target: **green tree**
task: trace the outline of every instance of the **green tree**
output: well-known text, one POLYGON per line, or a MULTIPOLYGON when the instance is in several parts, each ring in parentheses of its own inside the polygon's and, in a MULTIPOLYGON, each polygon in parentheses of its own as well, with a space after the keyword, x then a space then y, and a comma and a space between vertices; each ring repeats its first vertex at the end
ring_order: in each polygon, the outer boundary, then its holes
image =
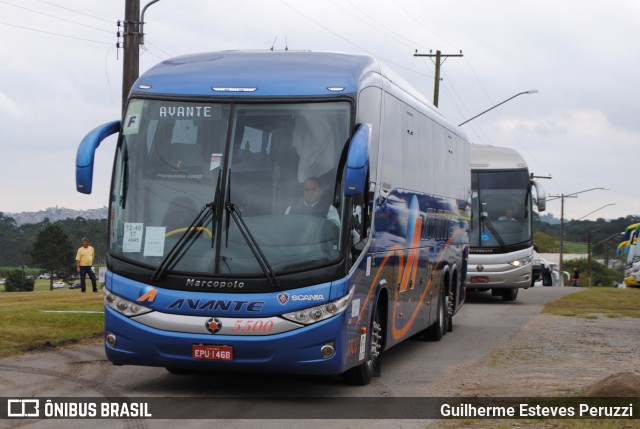
POLYGON ((66 234, 60 227, 51 224, 41 231, 37 236, 31 251, 31 257, 35 264, 46 270, 50 275, 50 290, 53 290, 53 284, 54 272, 61 271, 69 273, 73 264, 74 253, 73 252, 73 247, 66 234))
POLYGON ((17 231, 18 229, 14 219, 6 216, 0 212, 0 257, 1 265, 6 266, 16 266, 23 265, 19 256, 20 252, 19 251, 20 243, 17 231))
POLYGON ((558 251, 559 247, 559 242, 550 235, 546 233, 537 231, 533 233, 534 243, 536 247, 537 252, 542 253, 554 253, 558 251))
POLYGON ((106 263, 107 236, 107 219, 85 219, 81 217, 77 217, 74 219, 68 219, 56 222, 55 225, 60 226, 69 237, 73 244, 79 246, 83 237, 88 238, 90 243, 95 249, 95 254, 94 263, 102 264, 106 263))
MULTIPOLYGON (((609 268, 593 259, 591 260, 591 282, 592 286, 596 286, 615 287, 617 283, 621 282, 621 277, 618 271, 609 268)), ((572 267, 577 267, 580 272, 580 280, 579 284, 584 287, 588 286, 589 280, 589 268, 587 259, 576 259, 572 260, 568 260, 563 263, 565 270, 571 274, 572 267)))

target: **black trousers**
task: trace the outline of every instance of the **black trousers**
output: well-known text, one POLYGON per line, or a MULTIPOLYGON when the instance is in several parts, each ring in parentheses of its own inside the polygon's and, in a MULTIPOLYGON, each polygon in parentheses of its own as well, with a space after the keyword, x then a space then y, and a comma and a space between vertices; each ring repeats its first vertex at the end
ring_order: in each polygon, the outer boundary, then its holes
POLYGON ((85 280, 87 274, 90 278, 92 285, 93 292, 97 292, 97 286, 95 273, 93 271, 90 266, 80 266, 80 274, 81 292, 85 292, 86 288, 86 284, 85 280))

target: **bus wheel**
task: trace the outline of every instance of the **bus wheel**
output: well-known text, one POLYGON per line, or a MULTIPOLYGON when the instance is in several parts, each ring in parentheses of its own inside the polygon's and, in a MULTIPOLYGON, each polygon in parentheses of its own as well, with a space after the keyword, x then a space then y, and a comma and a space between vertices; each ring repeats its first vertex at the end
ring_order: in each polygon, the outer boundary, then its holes
POLYGON ((454 302, 455 296, 454 298, 453 290, 447 294, 446 305, 446 332, 453 332, 453 324, 454 302))
POLYGON ((517 297, 519 288, 506 288, 501 291, 502 293, 502 297, 504 301, 515 301, 517 297))
POLYGON ((343 373, 343 377, 344 381, 350 384, 363 386, 369 384, 374 376, 379 377, 381 372, 380 356, 380 352, 383 342, 382 332, 383 332, 379 314, 378 306, 376 304, 369 329, 370 334, 367 341, 368 345, 364 362, 359 365, 348 370, 343 373))
POLYGON ((430 326, 426 328, 423 332, 423 336, 425 340, 432 341, 440 341, 445 333, 446 329, 446 321, 448 310, 446 309, 447 295, 442 284, 441 284, 438 301, 437 308, 437 313, 436 322, 430 326))

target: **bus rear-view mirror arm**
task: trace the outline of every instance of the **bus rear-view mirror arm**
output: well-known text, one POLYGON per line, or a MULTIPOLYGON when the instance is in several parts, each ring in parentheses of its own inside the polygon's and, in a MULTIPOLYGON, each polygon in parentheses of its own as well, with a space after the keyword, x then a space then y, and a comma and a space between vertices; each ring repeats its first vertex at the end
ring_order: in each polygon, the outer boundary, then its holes
POLYGON ((536 202, 539 213, 546 210, 546 192, 543 186, 535 180, 532 180, 532 184, 536 189, 536 202))
POLYGON ((89 194, 92 192, 93 171, 95 152, 102 141, 111 135, 119 131, 121 126, 121 121, 117 120, 102 125, 95 128, 84 137, 79 146, 76 157, 76 188, 78 192, 89 194))

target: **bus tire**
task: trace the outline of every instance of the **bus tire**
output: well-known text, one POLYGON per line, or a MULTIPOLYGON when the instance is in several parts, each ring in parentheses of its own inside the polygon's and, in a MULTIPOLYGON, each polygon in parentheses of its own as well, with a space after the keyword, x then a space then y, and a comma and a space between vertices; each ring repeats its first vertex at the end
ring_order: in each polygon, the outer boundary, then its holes
POLYGON ((453 332, 453 318, 455 298, 452 290, 447 294, 446 307, 446 332, 453 332))
POLYGON ((380 320, 378 305, 374 306, 371 322, 369 328, 370 335, 367 341, 366 355, 364 361, 360 364, 348 370, 343 373, 343 380, 349 384, 363 386, 369 384, 374 376, 379 377, 381 372, 380 356, 382 341, 383 330, 380 320))
POLYGON ((437 308, 437 313, 436 322, 430 326, 425 329, 423 335, 426 340, 431 341, 440 341, 445 333, 447 328, 446 325, 446 321, 447 317, 446 313, 448 312, 445 307, 445 303, 447 300, 447 295, 444 289, 444 285, 441 284, 438 301, 437 308))
POLYGON ((515 301, 517 297, 519 288, 506 288, 501 291, 501 294, 504 301, 515 301))

